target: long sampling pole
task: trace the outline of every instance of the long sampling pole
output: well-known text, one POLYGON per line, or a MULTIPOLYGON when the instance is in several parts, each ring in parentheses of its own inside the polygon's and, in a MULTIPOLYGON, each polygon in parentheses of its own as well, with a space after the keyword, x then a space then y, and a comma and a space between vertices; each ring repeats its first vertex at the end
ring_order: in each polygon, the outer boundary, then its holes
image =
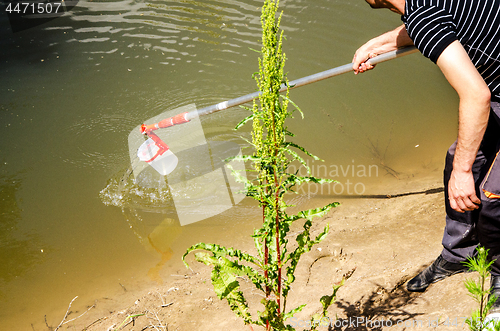
MULTIPOLYGON (((250 94, 192 111, 179 114, 173 117, 168 118, 154 124, 147 125, 143 124, 141 127, 141 131, 143 134, 147 134, 156 129, 165 128, 170 126, 187 122, 197 117, 210 114, 249 102, 259 97, 261 91, 250 94)), ((311 75, 289 82, 288 85, 284 84, 280 87, 280 92, 286 91, 287 88, 292 89, 346 73, 353 71, 352 62, 344 65, 321 72, 311 75)), ((368 60, 371 65, 375 65, 396 58, 417 52, 416 46, 410 46, 382 54, 368 60)))

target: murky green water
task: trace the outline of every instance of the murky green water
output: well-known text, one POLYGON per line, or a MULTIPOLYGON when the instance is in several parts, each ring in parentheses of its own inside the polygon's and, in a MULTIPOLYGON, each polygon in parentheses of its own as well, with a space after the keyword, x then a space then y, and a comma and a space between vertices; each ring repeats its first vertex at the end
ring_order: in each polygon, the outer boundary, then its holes
MULTIPOLYGON (((251 74, 256 71, 260 32, 260 1, 245 0, 177 1, 82 1, 69 13, 44 25, 13 34, 4 15, 0 15, 0 239, 0 319, 5 330, 43 329, 46 320, 52 326, 58 325, 71 299, 80 296, 73 306, 81 309, 99 299, 121 295, 124 286, 130 293, 170 279, 170 275, 184 272, 178 258, 189 245, 203 240, 230 244, 249 233, 258 220, 258 212, 252 212, 252 203, 245 199, 235 207, 203 221, 181 228, 169 194, 154 189, 134 188, 130 178, 129 133, 146 120, 167 110, 193 104, 199 108, 256 91, 251 74)), ((379 66, 371 73, 358 76, 348 74, 291 91, 291 97, 302 109, 307 118, 292 121, 289 128, 298 135, 296 141, 325 160, 324 164, 312 163, 314 174, 335 176, 344 186, 323 192, 324 196, 382 193, 404 179, 430 174, 439 178, 445 150, 455 137, 457 100, 454 93, 431 62, 415 54, 379 66)), ((287 72, 291 80, 350 62, 357 47, 370 38, 400 24, 399 17, 389 12, 372 10, 361 0, 319 0, 315 1, 281 0, 285 14, 282 25, 286 33, 287 72)), ((243 145, 249 128, 235 134, 231 129, 248 113, 236 107, 202 118, 201 123, 207 142, 230 141, 243 145)), ((305 195, 293 199, 301 205, 314 204, 313 197, 305 195)), ((302 193, 322 193, 314 188, 302 193)), ((200 200, 210 200, 210 196, 201 194, 200 200)), ((186 197, 193 197, 193 192, 185 191, 186 197)))

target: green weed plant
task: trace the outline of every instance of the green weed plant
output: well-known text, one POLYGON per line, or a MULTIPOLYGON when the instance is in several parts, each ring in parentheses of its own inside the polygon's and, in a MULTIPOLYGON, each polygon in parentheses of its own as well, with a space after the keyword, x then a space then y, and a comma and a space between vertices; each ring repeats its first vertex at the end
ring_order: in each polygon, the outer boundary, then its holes
MULTIPOLYGON (((303 115, 301 111, 289 98, 288 88, 282 96, 279 91, 287 81, 284 71, 285 56, 282 50, 283 32, 280 28, 281 14, 277 14, 279 0, 265 0, 262 9, 261 21, 262 27, 262 45, 259 61, 259 72, 254 75, 260 94, 258 100, 253 103, 252 114, 239 123, 237 128, 251 121, 253 125, 251 145, 254 151, 253 155, 242 156, 239 160, 252 163, 251 176, 243 176, 237 172, 233 171, 236 180, 245 183, 247 195, 257 201, 262 211, 262 227, 254 231, 253 238, 257 254, 252 255, 233 248, 228 248, 215 244, 201 243, 191 246, 184 255, 183 260, 186 265, 185 257, 196 249, 195 260, 213 267, 211 278, 215 293, 221 299, 226 299, 233 312, 244 320, 245 324, 263 326, 267 330, 295 330, 285 322, 304 308, 305 304, 289 309, 287 305, 287 298, 292 284, 295 280, 295 272, 301 256, 326 237, 329 229, 327 225, 316 237, 311 237, 312 218, 324 215, 339 203, 334 202, 320 208, 306 210, 293 215, 286 213, 289 206, 284 198, 286 193, 292 193, 297 186, 306 183, 324 184, 335 181, 311 176, 299 176, 298 172, 288 173, 291 162, 300 162, 311 173, 301 153, 318 160, 319 159, 288 139, 295 136, 286 128, 285 121, 293 115, 287 105, 292 104, 303 115), (242 277, 250 280, 256 288, 263 293, 262 310, 252 315, 239 282, 242 277), (302 229, 291 242, 290 226, 297 221, 303 222, 302 229)), ((333 294, 321 297, 322 312, 312 317, 310 322, 311 330, 315 330, 322 318, 326 317, 328 307, 334 302, 336 294, 345 279, 333 286, 333 294)))
POLYGON ((464 282, 464 284, 470 295, 479 305, 478 309, 474 310, 471 315, 466 321, 471 331, 500 331, 500 322, 486 321, 486 317, 494 304, 496 299, 496 295, 490 295, 490 289, 486 287, 486 278, 490 272, 493 261, 488 261, 488 250, 483 247, 477 247, 477 257, 469 257, 467 262, 463 262, 469 269, 471 271, 475 271, 479 273, 478 280, 468 279, 464 282))

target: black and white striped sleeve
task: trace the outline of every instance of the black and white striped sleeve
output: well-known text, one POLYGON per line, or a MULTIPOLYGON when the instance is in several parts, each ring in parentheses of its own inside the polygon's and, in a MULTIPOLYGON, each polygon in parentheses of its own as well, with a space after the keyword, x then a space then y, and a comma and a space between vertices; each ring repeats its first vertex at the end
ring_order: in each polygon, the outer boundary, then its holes
POLYGON ((421 6, 407 13, 402 17, 409 35, 415 45, 421 52, 425 56, 435 63, 446 47, 454 41, 458 39, 456 33, 456 28, 451 15, 442 9, 432 6, 421 6))

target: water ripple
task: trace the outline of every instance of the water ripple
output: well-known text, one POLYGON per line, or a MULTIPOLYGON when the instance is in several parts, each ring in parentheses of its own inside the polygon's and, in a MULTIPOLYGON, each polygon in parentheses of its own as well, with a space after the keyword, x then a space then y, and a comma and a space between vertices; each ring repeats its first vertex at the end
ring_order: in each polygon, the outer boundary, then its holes
MULTIPOLYGON (((100 43, 104 45, 110 42, 116 42, 116 38, 124 39, 134 39, 138 43, 146 44, 145 49, 157 50, 166 53, 176 53, 180 59, 195 56, 201 52, 212 51, 240 54, 242 46, 247 52, 248 46, 258 47, 260 34, 260 2, 256 1, 254 5, 237 1, 210 1, 206 2, 189 0, 177 1, 146 1, 142 2, 129 0, 105 2, 81 1, 69 16, 74 23, 72 37, 82 43, 100 43), (217 45, 217 49, 212 48, 217 45)), ((158 61, 163 64, 173 64, 167 61, 158 61)), ((138 44, 126 45, 130 48, 138 44)), ((100 50, 105 53, 110 50, 100 50)))

